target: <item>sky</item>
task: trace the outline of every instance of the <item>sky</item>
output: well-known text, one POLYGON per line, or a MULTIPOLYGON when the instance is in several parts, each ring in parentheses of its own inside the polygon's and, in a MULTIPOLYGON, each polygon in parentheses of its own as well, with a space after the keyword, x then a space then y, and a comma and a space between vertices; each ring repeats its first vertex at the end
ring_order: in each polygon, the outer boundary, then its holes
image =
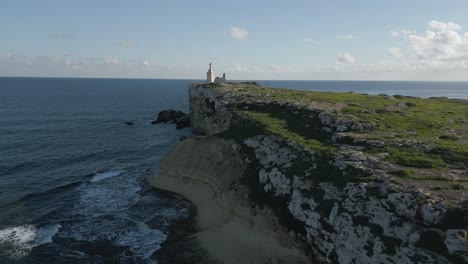
POLYGON ((204 79, 211 61, 216 76, 226 73, 227 79, 258 80, 403 80, 450 81, 468 81, 468 1, 464 0, 322 0, 267 0, 206 1, 178 0, 99 1, 91 0, 2 0, 0 4, 0 76, 72 77, 139 78, 204 79))

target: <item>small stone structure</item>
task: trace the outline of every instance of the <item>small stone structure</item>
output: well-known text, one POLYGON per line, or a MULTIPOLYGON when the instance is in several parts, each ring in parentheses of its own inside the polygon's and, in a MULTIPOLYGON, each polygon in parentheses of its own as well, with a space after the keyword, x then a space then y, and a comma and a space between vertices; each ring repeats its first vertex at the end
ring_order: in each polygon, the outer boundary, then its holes
POLYGON ((226 80, 225 73, 223 73, 223 77, 216 77, 214 83, 217 84, 226 83, 226 80))
POLYGON ((207 73, 207 83, 212 83, 219 84, 226 83, 226 79, 225 74, 224 72, 222 77, 215 77, 214 71, 212 69, 212 63, 209 63, 209 69, 207 73))

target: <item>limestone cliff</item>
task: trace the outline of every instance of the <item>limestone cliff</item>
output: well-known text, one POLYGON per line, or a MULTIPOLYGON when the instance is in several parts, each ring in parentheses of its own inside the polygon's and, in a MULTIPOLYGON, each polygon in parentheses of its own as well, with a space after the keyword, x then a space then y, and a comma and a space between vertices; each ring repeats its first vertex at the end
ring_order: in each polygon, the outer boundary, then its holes
POLYGON ((193 129, 196 133, 207 135, 212 135, 217 134, 226 130, 230 127, 232 115, 226 108, 225 103, 222 99, 221 95, 217 93, 215 89, 207 89, 201 85, 192 85, 189 89, 190 117, 193 129))
POLYGON ((299 249, 286 230, 281 228, 272 211, 266 208, 259 208, 248 199, 248 189, 240 183, 245 167, 245 162, 238 151, 238 145, 232 140, 227 140, 215 137, 204 139, 190 139, 184 140, 162 158, 160 162, 158 176, 149 178, 150 184, 156 187, 181 194, 192 201, 197 207, 198 212, 196 218, 199 230, 196 235, 200 243, 211 255, 214 259, 222 263, 308 263, 309 259, 299 249))
POLYGON ((245 166, 239 154, 233 148, 235 142, 217 138, 209 139, 188 139, 181 142, 161 159, 159 167, 159 173, 158 177, 150 178, 150 183, 164 189, 178 193, 182 193, 190 199, 197 201, 197 199, 208 199, 217 198, 213 201, 220 207, 218 211, 213 213, 220 217, 212 217, 208 218, 207 214, 202 211, 207 208, 198 208, 199 212, 198 217, 206 217, 200 221, 202 225, 201 229, 211 228, 222 224, 232 217, 233 212, 238 205, 236 199, 230 195, 230 191, 239 184, 239 179, 245 166), (202 193, 194 192, 193 187, 187 186, 200 184, 198 183, 206 184, 206 188, 202 193))
POLYGON ((154 186, 183 194, 200 205, 210 201, 216 204, 215 217, 199 208, 199 221, 201 230, 225 225, 234 219, 268 235, 275 241, 285 241, 275 258, 286 263, 305 260, 286 248, 302 248, 311 254, 309 260, 326 263, 467 263, 468 259, 466 194, 467 182, 468 103, 441 99, 424 99, 385 95, 377 96, 292 91, 279 89, 266 89, 250 84, 221 85, 191 85, 189 89, 191 118, 195 132, 209 137, 183 141, 161 159, 158 175, 149 179, 154 186), (423 114, 430 106, 440 112, 430 114, 423 114))

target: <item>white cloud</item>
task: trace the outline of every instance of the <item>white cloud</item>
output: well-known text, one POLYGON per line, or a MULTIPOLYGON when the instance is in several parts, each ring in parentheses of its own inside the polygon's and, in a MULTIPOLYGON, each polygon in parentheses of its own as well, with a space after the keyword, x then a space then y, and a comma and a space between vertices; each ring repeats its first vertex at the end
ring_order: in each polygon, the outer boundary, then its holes
POLYGON ((303 38, 302 37, 301 42, 306 44, 317 45, 321 43, 317 40, 312 38, 303 38))
POLYGON ((237 27, 233 26, 230 29, 230 36, 235 39, 238 40, 245 40, 249 34, 247 30, 237 27))
POLYGON ((115 65, 119 64, 120 61, 118 59, 114 58, 112 58, 104 60, 103 64, 106 65, 115 65))
POLYGON ((401 49, 402 48, 393 47, 389 47, 391 48, 387 48, 387 52, 393 56, 397 58, 401 58, 403 57, 403 53, 401 49))
POLYGON ((413 34, 416 32, 411 30, 405 29, 401 29, 403 30, 399 30, 391 31, 389 32, 389 36, 392 38, 398 37, 402 36, 400 37, 405 37, 411 34, 413 34))
POLYGON ((143 60, 141 63, 141 64, 145 70, 150 71, 154 70, 152 68, 152 63, 146 60, 143 60))
MULTIPOLYGON (((282 65, 280 61, 265 65, 247 65, 245 61, 240 63, 234 61, 225 65, 220 64, 216 68, 218 77, 225 71, 228 79, 322 79, 326 78, 337 79, 381 79, 446 80, 467 80, 468 72, 468 32, 460 25, 453 22, 443 22, 432 20, 426 23, 426 30, 417 32, 409 29, 392 31, 389 35, 401 40, 382 51, 381 58, 376 58, 374 62, 362 63, 354 55, 347 52, 338 55, 335 61, 325 65, 314 65, 314 61, 308 65, 298 66, 293 64, 289 65, 282 65)), ((0 75, 7 76, 53 76, 87 77, 186 78, 202 79, 206 68, 206 64, 193 66, 182 64, 160 65, 149 59, 132 60, 119 58, 77 58, 72 55, 51 57, 43 56, 24 56, 13 51, 5 52, 0 52, 0 75)), ((314 46, 318 41, 312 38, 302 38, 297 40, 314 46)))
POLYGON ((0 52, 0 59, 9 59, 15 56, 16 55, 8 52, 0 52))
POLYGON ((462 29, 462 27, 458 24, 451 22, 446 23, 437 21, 436 20, 432 20, 428 22, 428 28, 442 31, 451 30, 458 31, 462 29))
POLYGON ((336 37, 339 39, 343 40, 347 40, 358 39, 358 37, 356 36, 354 36, 350 34, 346 34, 344 35, 337 35, 336 37))
POLYGON ((461 25, 451 22, 443 22, 432 20, 427 22, 426 31, 417 33, 416 31, 408 30, 390 31, 390 36, 403 38, 407 45, 400 48, 391 47, 386 51, 393 56, 395 60, 383 61, 378 65, 373 67, 380 69, 397 72, 416 73, 429 79, 433 79, 444 74, 448 76, 459 76, 458 79, 467 79, 461 75, 468 76, 468 32, 464 32, 461 25))
POLYGON ((463 33, 459 31, 463 28, 459 25, 451 22, 444 23, 433 20, 427 23, 428 30, 421 34, 411 34, 407 37, 410 51, 420 60, 428 60, 432 61, 439 60, 465 60, 468 55, 468 32, 463 33))
POLYGON ((206 71, 205 67, 197 69, 187 64, 165 65, 158 65, 148 59, 137 60, 133 59, 106 58, 86 57, 76 58, 72 56, 34 56, 30 57, 10 52, 0 52, 0 76, 30 76, 47 77, 51 76, 60 77, 119 77, 142 78, 179 78, 183 77, 188 78, 193 78, 206 71))
POLYGON ((353 63, 355 62, 355 58, 354 56, 350 54, 345 52, 345 53, 339 56, 336 61, 337 64, 342 64, 353 63))

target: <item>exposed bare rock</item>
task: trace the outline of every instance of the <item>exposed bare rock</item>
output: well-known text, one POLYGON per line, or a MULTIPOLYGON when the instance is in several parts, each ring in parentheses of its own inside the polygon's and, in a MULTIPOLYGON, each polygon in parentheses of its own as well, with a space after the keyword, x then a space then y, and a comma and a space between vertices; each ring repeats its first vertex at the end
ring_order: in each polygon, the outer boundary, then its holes
POLYGON ((154 121, 153 121, 155 124, 163 122, 164 123, 169 122, 173 122, 174 124, 177 120, 178 119, 183 117, 187 115, 185 113, 181 111, 178 111, 171 109, 168 110, 164 110, 158 113, 157 119, 154 121))
MULTIPOLYGON (((437 149, 421 140, 389 133, 384 137, 369 132, 378 125, 364 119, 357 119, 355 115, 344 115, 343 107, 352 103, 339 103, 332 105, 322 102, 301 102, 271 97, 254 89, 241 95, 234 90, 246 87, 227 84, 217 88, 191 85, 189 89, 192 126, 196 133, 208 136, 201 140, 187 139, 163 158, 159 171, 163 182, 153 179, 153 184, 191 195, 197 199, 189 187, 202 183, 208 185, 212 191, 213 199, 232 217, 249 221, 256 227, 264 225, 289 238, 294 237, 292 244, 305 246, 316 263, 441 263, 468 262, 468 252, 466 228, 463 217, 467 210, 460 207, 460 201, 449 200, 444 196, 412 183, 404 184, 392 176, 396 169, 408 178, 416 177, 399 164, 392 163, 393 152, 414 152, 416 157, 437 149), (244 119, 238 120, 235 111, 239 109, 256 115, 256 108, 272 115, 270 122, 278 121, 273 114, 279 115, 286 110, 288 115, 282 120, 289 131, 274 134, 264 130, 253 136, 243 129, 238 132, 249 134, 236 141, 226 139, 226 132, 244 119), (316 148, 309 148, 307 144, 315 144, 316 148)), ((404 97, 382 95, 389 101, 383 101, 379 109, 365 110, 369 114, 375 110, 380 117, 385 114, 402 115, 417 105, 401 101, 404 97)), ((464 179, 465 166, 443 171, 444 180, 464 179)), ((281 257, 270 256, 265 263, 289 263, 281 257)), ((423 169, 419 172, 424 176, 429 169, 423 169)))
POLYGON ((214 135, 226 131, 231 125, 232 114, 227 110, 225 102, 219 98, 215 90, 205 88, 195 85, 191 85, 189 88, 190 112, 190 118, 194 132, 205 135, 214 135))
POLYGON ((164 110, 159 113, 158 114, 157 119, 151 122, 151 124, 166 123, 168 122, 177 124, 176 125, 176 129, 180 129, 191 126, 190 125, 190 116, 181 111, 178 111, 171 109, 168 110, 164 110))
POLYGON ((460 257, 463 261, 468 262, 468 240, 467 231, 462 229, 449 229, 446 233, 445 244, 449 253, 452 254, 460 256, 460 257))

